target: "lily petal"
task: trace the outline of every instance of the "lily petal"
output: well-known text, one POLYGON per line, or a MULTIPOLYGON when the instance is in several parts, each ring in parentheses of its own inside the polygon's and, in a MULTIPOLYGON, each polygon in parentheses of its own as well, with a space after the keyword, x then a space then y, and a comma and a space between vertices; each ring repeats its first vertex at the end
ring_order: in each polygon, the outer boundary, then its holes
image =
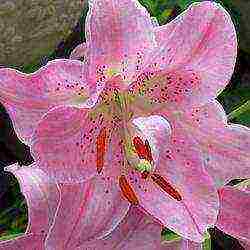
POLYGON ((217 95, 219 91, 223 89, 229 81, 233 72, 236 59, 237 47, 237 43, 236 32, 230 16, 222 6, 212 1, 205 1, 193 4, 184 12, 169 24, 155 28, 155 32, 159 46, 152 56, 151 64, 151 68, 172 70, 171 69, 181 68, 188 70, 194 70, 197 75, 199 75, 201 80, 198 93, 195 97, 197 103, 203 103, 217 95))
POLYGON ((166 24, 162 25, 154 25, 154 32, 156 41, 159 46, 164 46, 165 43, 168 38, 169 40, 169 38, 171 34, 174 30, 179 21, 180 17, 178 18, 176 18, 170 22, 166 24))
POLYGON ((128 212, 129 204, 121 198, 119 191, 114 183, 115 179, 105 175, 101 177, 97 177, 83 183, 73 184, 61 184, 60 186, 62 197, 60 205, 50 234, 46 241, 46 246, 49 249, 75 249, 77 245, 84 243, 85 241, 103 237, 110 233, 115 228, 128 212))
MULTIPOLYGON (((85 244, 81 247, 79 247, 79 250, 85 247, 89 250, 100 249, 106 250, 113 249, 126 250, 133 249, 138 250, 142 249, 146 250, 175 249, 173 248, 166 248, 161 245, 161 231, 162 227, 159 223, 155 222, 148 216, 143 213, 143 212, 136 208, 131 208, 129 212, 116 229, 109 235, 103 239, 85 244)), ((173 244, 170 245, 173 246, 173 244)))
POLYGON ((13 173, 18 180, 22 192, 26 199, 28 207, 28 213, 29 217, 28 226, 26 232, 27 234, 31 233, 45 237, 53 223, 54 218, 60 199, 60 195, 59 190, 57 184, 51 182, 44 172, 38 168, 37 164, 33 164, 29 166, 20 167, 16 164, 6 167, 5 169, 10 172, 13 173))
MULTIPOLYGON (((215 223, 219 208, 218 195, 212 179, 203 168, 201 152, 192 146, 195 143, 191 135, 186 134, 181 128, 173 126, 171 135, 163 148, 163 152, 161 152, 158 164, 155 168, 155 173, 150 175, 161 176, 161 183, 156 181, 152 178, 143 179, 137 172, 131 169, 129 176, 130 182, 139 198, 139 203, 142 208, 161 222, 165 226, 176 232, 183 237, 199 243, 203 240, 203 235, 207 228, 215 223), (167 181, 171 187, 172 192, 178 193, 178 199, 170 195, 170 186, 167 190, 162 179, 165 179, 165 185, 167 181)), ((146 136, 148 131, 144 130, 146 136)))
POLYGON ((219 187, 225 184, 232 179, 241 178, 250 178, 250 170, 249 166, 250 162, 250 129, 241 125, 231 124, 227 124, 227 118, 222 106, 215 100, 200 107, 194 108, 184 116, 180 118, 179 122, 180 126, 184 127, 186 131, 193 135, 198 145, 203 152, 204 161, 207 172, 212 176, 217 186, 219 187))
POLYGON ((201 248, 198 243, 194 243, 184 239, 179 241, 173 242, 163 242, 161 239, 161 233, 162 225, 155 221, 149 216, 145 214, 137 208, 134 207, 130 209, 128 214, 124 218, 119 225, 111 234, 104 238, 100 240, 88 242, 77 248, 77 250, 84 250, 82 249, 93 250, 99 249, 108 250, 112 249, 115 250, 132 250, 130 249, 139 250, 200 250, 201 248))
MULTIPOLYGON (((202 243, 199 243, 193 242, 189 240, 184 240, 184 238, 181 242, 181 245, 180 250, 203 250, 203 248, 202 243)), ((178 250, 180 249, 178 248, 177 248, 178 250)))
POLYGON ((119 114, 115 115, 111 109, 115 96, 111 88, 105 88, 101 94, 97 105, 91 109, 80 109, 72 107, 58 107, 48 112, 38 124, 32 139, 32 153, 35 159, 40 165, 43 170, 53 179, 57 182, 62 183, 82 182, 102 172, 103 168, 110 168, 110 163, 115 168, 119 169, 124 163, 123 141, 122 139, 121 126, 122 120, 119 114))
POLYGON ((216 223, 216 227, 228 234, 229 234, 244 241, 248 241, 250 244, 250 220, 249 222, 250 212, 249 208, 250 206, 250 193, 243 191, 237 189, 229 186, 219 189, 220 203, 220 209, 217 222, 216 223))
POLYGON ((130 84, 129 89, 129 95, 132 102, 133 109, 137 112, 143 112, 147 114, 161 110, 171 111, 174 112, 179 111, 188 110, 198 103, 199 103, 199 98, 197 98, 200 94, 203 79, 201 75, 197 73, 197 70, 176 68, 171 70, 167 69, 157 71, 153 71, 145 72, 138 76, 138 78, 130 84))
POLYGON ((15 238, 16 239, 1 242, 0 240, 0 250, 25 250, 29 249, 36 250, 44 250, 43 242, 42 239, 41 235, 29 234, 23 236, 15 238))
POLYGON ((82 58, 86 58, 87 54, 87 45, 84 43, 79 44, 71 53, 70 56, 71 61, 72 60, 80 60, 82 58))
POLYGON ((87 84, 86 73, 86 66, 79 61, 61 59, 59 60, 51 61, 45 66, 33 74, 24 74, 16 70, 4 68, 0 69, 0 101, 4 104, 14 124, 15 131, 21 140, 28 143, 36 125, 44 114, 53 107, 60 105, 71 105, 79 106, 79 103, 82 104, 90 97, 96 86, 87 84))
POLYGON ((93 77, 96 76, 96 80, 99 79, 96 73, 104 71, 104 76, 110 77, 118 73, 122 75, 125 81, 129 81, 134 74, 145 62, 145 57, 152 48, 156 45, 153 32, 153 27, 149 13, 137 1, 131 0, 120 1, 110 0, 96 0, 91 2, 87 18, 86 34, 89 53, 89 58, 90 68, 89 75, 93 77))
POLYGON ((109 129, 109 125, 101 113, 96 113, 92 112, 87 109, 80 109, 72 107, 58 107, 47 113, 39 123, 32 139, 32 154, 43 170, 57 182, 62 183, 80 182, 90 178, 97 174, 97 167, 98 161, 97 156, 98 150, 97 146, 98 136, 100 136, 103 129, 109 129))

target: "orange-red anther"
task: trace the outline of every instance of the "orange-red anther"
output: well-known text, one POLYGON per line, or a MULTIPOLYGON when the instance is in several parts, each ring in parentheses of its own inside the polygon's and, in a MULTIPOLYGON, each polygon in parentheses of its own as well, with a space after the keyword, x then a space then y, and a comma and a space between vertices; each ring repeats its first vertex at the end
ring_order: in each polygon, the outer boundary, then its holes
POLYGON ((146 153, 147 155, 146 149, 144 143, 140 137, 134 137, 133 140, 133 144, 135 148, 136 152, 140 159, 145 159, 146 153))
POLYGON ((149 143, 147 139, 145 140, 145 144, 140 137, 134 137, 133 139, 133 143, 135 147, 137 155, 138 155, 140 159, 144 159, 150 161, 148 162, 152 162, 153 160, 151 152, 151 149, 149 143))
POLYGON ((182 196, 180 194, 175 188, 171 186, 171 184, 166 181, 161 175, 157 174, 153 174, 151 177, 152 179, 159 187, 173 198, 177 200, 177 201, 181 201, 182 200, 182 196))
POLYGON ((97 135, 96 143, 96 147, 97 155, 96 162, 97 172, 100 173, 101 173, 102 170, 104 165, 104 159, 106 151, 106 146, 107 136, 106 129, 104 128, 102 128, 98 136, 97 135))
POLYGON ((123 195, 132 205, 138 205, 139 203, 139 201, 137 197, 135 192, 129 183, 124 175, 121 175, 119 178, 119 185, 123 195))
POLYGON ((146 160, 148 160, 150 162, 154 161, 153 160, 150 146, 148 141, 146 138, 145 142, 146 156, 146 160))

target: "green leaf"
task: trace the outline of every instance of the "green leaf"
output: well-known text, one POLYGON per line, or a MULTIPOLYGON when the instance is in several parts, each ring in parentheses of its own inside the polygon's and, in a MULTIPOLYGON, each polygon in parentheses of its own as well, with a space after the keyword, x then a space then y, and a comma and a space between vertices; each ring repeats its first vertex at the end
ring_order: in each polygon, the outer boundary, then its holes
POLYGON ((162 241, 165 241, 172 242, 181 240, 181 236, 180 236, 169 229, 168 228, 164 228, 161 233, 162 241))
MULTIPOLYGON (((179 235, 167 228, 164 228, 161 233, 162 241, 168 242, 172 242, 179 241, 182 239, 180 235, 179 235)), ((202 250, 211 250, 211 240, 210 235, 207 231, 204 235, 204 240, 202 244, 202 250)))
POLYGON ((231 120, 232 123, 235 123, 240 124, 245 126, 250 127, 250 113, 245 113, 247 114, 242 113, 244 114, 240 114, 237 118, 231 120))
POLYGON ((220 93, 220 94, 217 98, 218 100, 223 106, 227 112, 232 112, 237 109, 246 102, 250 100, 250 88, 248 87, 236 87, 238 88, 230 89, 226 89, 220 93))
POLYGON ((169 8, 166 9, 157 17, 159 21, 159 23, 165 23, 168 19, 172 13, 173 9, 169 8))
POLYGON ((0 237, 0 241, 10 240, 23 235, 25 234, 21 233, 13 234, 13 232, 9 232, 9 234, 7 231, 7 235, 0 237))
POLYGON ((234 123, 239 123, 243 125, 249 126, 250 124, 250 101, 248 101, 233 111, 228 115, 228 120, 234 123))
POLYGON ((211 238, 209 233, 207 232, 206 231, 204 238, 204 242, 202 244, 202 250, 211 250, 211 238))
POLYGON ((26 229, 28 222, 28 208, 24 197, 21 192, 19 184, 16 178, 11 174, 12 175, 8 175, 9 180, 8 181, 8 188, 5 194, 7 198, 5 203, 1 205, 0 212, 0 224, 2 227, 2 229, 0 233, 0 237, 5 237, 9 235, 14 235, 18 234, 23 233, 27 230, 26 229))

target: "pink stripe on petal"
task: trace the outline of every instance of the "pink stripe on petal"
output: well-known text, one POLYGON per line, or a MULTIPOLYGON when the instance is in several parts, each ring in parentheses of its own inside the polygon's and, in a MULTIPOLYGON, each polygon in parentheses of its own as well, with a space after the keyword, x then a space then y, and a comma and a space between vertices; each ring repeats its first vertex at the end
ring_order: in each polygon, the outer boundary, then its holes
POLYGON ((136 69, 140 70, 145 61, 147 56, 147 52, 155 46, 153 27, 149 13, 136 1, 127 0, 123 1, 107 0, 97 0, 91 3, 90 10, 87 17, 87 24, 86 28, 87 32, 87 42, 90 55, 89 57, 90 65, 90 76, 96 77, 96 70, 102 70, 104 65, 105 69, 114 69, 121 73, 126 81, 130 80, 136 72, 136 69))
POLYGON ((250 193, 244 192, 228 186, 223 188, 219 189, 220 203, 220 209, 217 222, 216 223, 216 227, 228 234, 229 234, 244 241, 245 240, 250 242, 250 223, 249 219, 250 215, 250 193))
MULTIPOLYGON (((39 124, 32 139, 32 153, 37 161, 45 172, 55 180, 61 183, 65 183, 80 182, 90 178, 97 174, 97 155, 98 157, 97 151, 98 149, 96 145, 98 138, 103 128, 107 128, 107 132, 109 135, 109 123, 101 112, 100 114, 94 110, 90 111, 87 109, 80 109, 69 107, 59 107, 46 114, 39 124)), ((103 158, 103 165, 106 160, 107 155, 104 151, 103 158)))
POLYGON ((201 250, 202 248, 201 244, 195 243, 184 239, 179 241, 173 242, 162 242, 161 235, 162 225, 161 225, 155 221, 149 216, 145 214, 137 208, 132 207, 129 212, 124 218, 116 229, 109 235, 101 240, 86 242, 82 245, 77 248, 77 250, 100 250, 98 249, 107 250, 171 250, 201 250))
POLYGON ((203 103, 210 99, 215 97, 220 90, 224 88, 229 81, 233 72, 236 59, 237 49, 237 41, 235 28, 230 16, 222 6, 212 1, 205 1, 192 4, 189 8, 170 23, 155 29, 155 33, 159 47, 152 54, 151 65, 151 69, 165 69, 180 68, 188 70, 194 70, 200 77, 201 81, 199 91, 194 98, 193 102, 199 103, 203 103))
POLYGON ((83 183, 73 184, 62 184, 60 185, 62 196, 61 202, 58 210, 57 215, 50 234, 46 241, 46 246, 52 249, 75 249, 78 245, 83 244, 87 241, 106 236, 116 227, 126 214, 130 204, 122 199, 116 183, 115 184, 116 179, 108 175, 103 175, 103 177, 99 176, 83 183))
POLYGON ((224 109, 216 100, 208 102, 206 105, 198 106, 194 106, 187 111, 171 109, 168 105, 168 109, 161 106, 157 111, 157 108, 155 112, 165 117, 169 122, 173 130, 179 127, 187 134, 193 137, 193 148, 195 147, 200 150, 204 165, 206 170, 213 179, 217 187, 220 187, 224 185, 232 179, 241 178, 250 178, 249 164, 250 160, 249 154, 250 138, 250 129, 241 125, 233 124, 228 124, 226 115, 224 109))
POLYGON ((205 166, 207 171, 213 178, 217 186, 222 186, 232 179, 241 178, 250 178, 250 171, 249 167, 250 161, 250 129, 241 125, 232 124, 228 124, 225 112, 222 107, 217 101, 213 101, 206 104, 206 105, 199 107, 195 107, 189 112, 183 115, 182 121, 179 121, 179 125, 186 129, 194 137, 198 147, 202 150, 205 166))
POLYGON ((137 208, 131 208, 128 213, 124 218, 116 229, 109 235, 103 239, 95 241, 87 242, 78 248, 76 250, 84 250, 82 249, 95 250, 99 249, 108 250, 145 250, 172 250, 176 249, 177 244, 172 244, 164 246, 164 244, 161 244, 161 232, 162 226, 156 222, 153 221, 150 217, 146 215, 137 208))
POLYGON ((150 71, 139 76, 129 87, 129 94, 135 98, 133 105, 138 107, 139 109, 151 112, 157 111, 157 109, 173 110, 174 111, 183 110, 187 110, 191 108, 196 102, 196 96, 200 92, 202 83, 202 79, 200 75, 195 70, 177 69, 172 70, 150 71))
POLYGON ((28 75, 11 69, 0 69, 0 100, 4 105, 9 113, 14 124, 15 129, 20 139, 21 139, 28 143, 36 125, 44 114, 53 107, 60 105, 70 105, 81 106, 93 93, 95 85, 90 85, 86 78, 86 66, 79 61, 74 61, 63 59, 50 62, 45 66, 36 72, 28 75))

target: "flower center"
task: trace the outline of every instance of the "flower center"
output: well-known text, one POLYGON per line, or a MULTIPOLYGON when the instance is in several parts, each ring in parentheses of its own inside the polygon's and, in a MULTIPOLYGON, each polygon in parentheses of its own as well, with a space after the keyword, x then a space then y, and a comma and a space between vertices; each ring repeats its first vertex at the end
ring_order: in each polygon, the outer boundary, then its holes
POLYGON ((154 170, 153 165, 154 164, 150 146, 148 140, 143 141, 139 136, 133 136, 131 141, 131 136, 127 138, 127 142, 125 145, 125 156, 130 167, 141 173, 141 177, 146 180, 148 176, 154 170))

